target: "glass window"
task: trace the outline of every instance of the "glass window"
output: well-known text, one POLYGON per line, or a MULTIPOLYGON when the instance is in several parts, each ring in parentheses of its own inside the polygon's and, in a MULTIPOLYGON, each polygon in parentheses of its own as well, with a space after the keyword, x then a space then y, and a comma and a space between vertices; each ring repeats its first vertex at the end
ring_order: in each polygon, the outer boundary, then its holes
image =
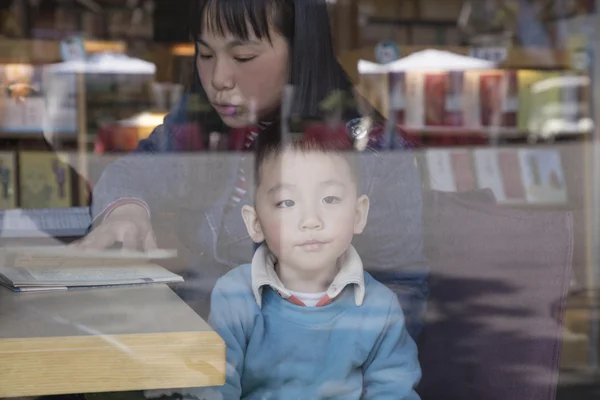
POLYGON ((493 399, 533 398, 586 399, 599 392, 600 296, 600 151, 597 128, 600 69, 599 13, 596 0, 286 0, 236 1, 214 0, 9 0, 0 4, 0 377, 0 398, 104 399, 322 398, 493 399))

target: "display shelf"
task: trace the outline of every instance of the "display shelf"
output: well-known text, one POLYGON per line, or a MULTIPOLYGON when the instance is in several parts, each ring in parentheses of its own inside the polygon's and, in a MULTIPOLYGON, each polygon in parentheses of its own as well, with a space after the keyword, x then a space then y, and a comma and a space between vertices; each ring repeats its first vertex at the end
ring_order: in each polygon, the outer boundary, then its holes
MULTIPOLYGON (((54 63, 61 60, 60 49, 60 41, 32 39, 4 39, 0 38, 0 63, 18 63, 41 64, 54 63)), ((88 53, 95 53, 107 51, 121 53, 127 52, 127 44, 122 41, 108 41, 84 40, 84 44, 85 48, 88 53)))

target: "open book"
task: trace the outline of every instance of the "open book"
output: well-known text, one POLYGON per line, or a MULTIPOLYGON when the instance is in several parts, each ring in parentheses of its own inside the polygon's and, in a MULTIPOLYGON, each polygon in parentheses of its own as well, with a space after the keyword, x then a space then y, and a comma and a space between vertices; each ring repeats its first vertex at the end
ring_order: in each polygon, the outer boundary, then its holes
POLYGON ((31 291, 64 290, 72 288, 160 283, 169 283, 182 282, 184 278, 170 272, 161 266, 151 262, 154 260, 172 258, 178 253, 174 250, 156 250, 148 252, 143 252, 120 250, 113 250, 87 251, 65 246, 36 247, 6 247, 0 248, 0 284, 14 291, 31 291))

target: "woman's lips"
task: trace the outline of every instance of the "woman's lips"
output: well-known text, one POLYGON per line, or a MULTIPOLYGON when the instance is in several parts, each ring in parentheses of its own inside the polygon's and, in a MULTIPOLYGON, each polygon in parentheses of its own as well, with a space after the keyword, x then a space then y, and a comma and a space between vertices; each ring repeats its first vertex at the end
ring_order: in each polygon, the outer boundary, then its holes
POLYGON ((238 112, 241 106, 237 106, 228 104, 213 104, 214 107, 218 113, 224 116, 234 116, 239 113, 238 112))

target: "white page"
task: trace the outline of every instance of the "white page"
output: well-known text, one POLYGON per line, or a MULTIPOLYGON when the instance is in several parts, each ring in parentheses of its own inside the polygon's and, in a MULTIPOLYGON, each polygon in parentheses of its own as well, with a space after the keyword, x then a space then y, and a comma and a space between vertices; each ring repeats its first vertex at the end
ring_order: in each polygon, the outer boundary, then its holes
POLYGON ((183 282, 183 277, 172 273, 159 265, 151 264, 121 267, 116 266, 72 267, 63 267, 59 268, 49 267, 19 268, 4 267, 0 269, 0 274, 14 286, 86 286, 165 282, 183 282))

